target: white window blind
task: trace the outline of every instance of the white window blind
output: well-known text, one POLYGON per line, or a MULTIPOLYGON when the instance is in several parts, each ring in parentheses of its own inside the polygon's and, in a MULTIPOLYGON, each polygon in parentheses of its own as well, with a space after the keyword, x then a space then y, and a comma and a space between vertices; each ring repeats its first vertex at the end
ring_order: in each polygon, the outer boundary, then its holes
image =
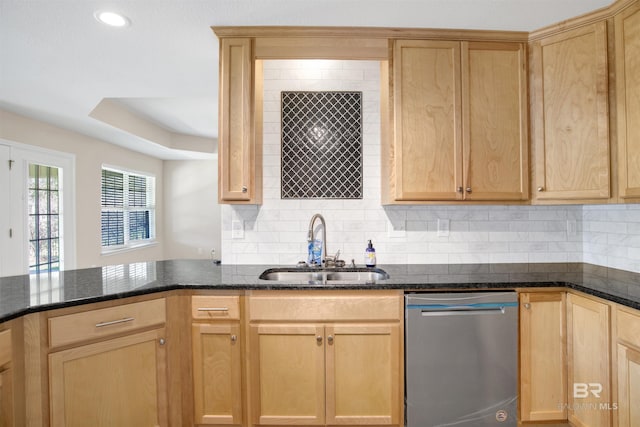
POLYGON ((155 237, 155 177, 104 167, 102 171, 102 189, 101 234, 103 251, 107 251, 136 246, 152 242, 155 237))

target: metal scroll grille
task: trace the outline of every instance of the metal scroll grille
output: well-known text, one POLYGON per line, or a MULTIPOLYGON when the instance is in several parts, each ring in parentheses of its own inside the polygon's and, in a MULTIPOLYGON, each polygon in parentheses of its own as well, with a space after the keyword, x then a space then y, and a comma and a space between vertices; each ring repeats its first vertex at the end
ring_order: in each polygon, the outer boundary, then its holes
POLYGON ((328 198, 335 199, 362 199, 362 92, 347 92, 325 91, 318 92, 302 91, 287 92, 282 91, 282 199, 328 198))

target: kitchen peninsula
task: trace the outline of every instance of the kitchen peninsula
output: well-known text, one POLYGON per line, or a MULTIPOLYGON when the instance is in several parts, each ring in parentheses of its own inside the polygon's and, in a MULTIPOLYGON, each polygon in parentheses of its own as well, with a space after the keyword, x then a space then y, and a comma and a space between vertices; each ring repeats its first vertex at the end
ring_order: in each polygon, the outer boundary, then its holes
MULTIPOLYGON (((0 278, 0 335, 11 330, 12 361, 4 365, 2 374, 10 373, 12 381, 4 380, 2 396, 17 425, 70 425, 104 407, 123 408, 119 396, 135 397, 119 414, 135 413, 137 422, 152 422, 161 425, 271 425, 277 410, 277 424, 304 424, 304 417, 315 416, 318 424, 402 425, 403 293, 412 291, 517 290, 520 298, 520 419, 534 421, 567 419, 566 382, 574 364, 584 369, 578 349, 568 350, 568 364, 564 349, 594 342, 570 339, 581 334, 576 327, 600 326, 604 335, 589 328, 589 336, 605 339, 603 349, 579 349, 615 362, 602 376, 608 404, 614 401, 621 409, 605 413, 622 427, 630 405, 639 400, 627 386, 639 380, 634 375, 640 311, 640 275, 587 264, 382 265, 391 278, 369 284, 280 282, 260 280, 258 276, 271 265, 217 265, 205 260, 171 260, 60 272, 57 278, 22 276, 0 278), (283 413, 292 407, 288 402, 284 408, 263 393, 264 384, 281 387, 276 393, 291 395, 290 383, 275 383, 258 367, 285 357, 287 361, 300 350, 327 347, 327 355, 322 351, 322 374, 285 363, 286 371, 307 375, 305 380, 330 385, 342 380, 341 387, 350 387, 348 379, 334 376, 337 365, 328 343, 344 344, 338 338, 342 330, 351 331, 346 336, 365 335, 388 353, 369 375, 368 385, 386 404, 375 408, 347 405, 347 411, 361 411, 356 419, 341 415, 340 396, 321 393, 315 403, 297 402, 297 412, 283 413), (115 388, 116 372, 125 373, 135 386, 130 393, 97 386, 101 380, 115 388), (388 391, 373 387, 382 371, 389 373, 388 391), (87 407, 86 395, 101 399, 97 407, 87 407), (546 408, 545 395, 563 400, 546 408), (548 362, 545 373, 535 362, 539 356, 548 362), (601 310, 594 324, 589 315, 594 308, 601 310), (557 358, 559 372, 548 372, 557 358), (556 380, 543 386, 537 378, 556 380), (287 344, 279 353, 273 343, 287 344), (100 369, 101 363, 109 363, 109 370, 100 369), (11 395, 5 384, 13 384, 11 395), (556 388, 565 392, 558 398, 556 388), (86 406, 72 404, 78 399, 86 406), (548 328, 557 321, 557 330, 548 328)), ((357 354, 357 339, 345 348, 357 354)), ((125 422, 109 411, 110 421, 125 422)), ((310 392, 296 389, 295 394, 310 392)))

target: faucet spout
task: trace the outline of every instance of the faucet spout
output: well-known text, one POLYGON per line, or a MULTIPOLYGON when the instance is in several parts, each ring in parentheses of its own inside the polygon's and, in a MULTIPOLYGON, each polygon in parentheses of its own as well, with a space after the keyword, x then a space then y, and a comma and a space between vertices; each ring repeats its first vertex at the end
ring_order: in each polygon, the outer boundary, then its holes
POLYGON ((320 266, 325 261, 327 252, 326 247, 326 224, 325 220, 321 214, 318 213, 313 215, 309 223, 308 238, 307 237, 308 242, 312 242, 314 239, 314 225, 316 220, 320 220, 322 227, 322 250, 321 255, 320 266))

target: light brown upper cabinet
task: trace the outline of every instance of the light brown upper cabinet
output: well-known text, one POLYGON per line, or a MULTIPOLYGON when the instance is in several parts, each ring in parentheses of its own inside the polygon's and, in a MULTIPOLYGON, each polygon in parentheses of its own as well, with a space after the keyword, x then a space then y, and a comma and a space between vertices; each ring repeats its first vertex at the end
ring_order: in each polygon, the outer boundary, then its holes
POLYGON ((391 87, 393 131, 390 149, 383 154, 390 170, 391 182, 384 187, 383 202, 388 204, 433 201, 478 200, 526 200, 528 195, 527 103, 525 46, 519 43, 395 40, 393 46, 391 87))
POLYGON ((610 196, 610 175, 608 95, 607 36, 606 21, 596 23, 543 38, 533 43, 533 79, 532 83, 533 109, 533 126, 535 158, 535 201, 600 200, 606 201, 610 196))
POLYGON ((254 84, 260 80, 254 78, 255 68, 252 52, 252 40, 248 38, 222 38, 220 44, 220 94, 218 164, 218 197, 220 203, 253 204, 261 203, 262 192, 261 171, 261 144, 256 142, 256 135, 261 132, 261 120, 257 120, 255 116, 261 117, 261 113, 255 109, 255 97, 254 84))
POLYGON ((619 194, 622 199, 640 198, 640 55, 640 3, 637 3, 626 9, 615 17, 616 78, 617 115, 619 154, 618 162, 619 194))
POLYGON ((526 57, 524 45, 519 43, 502 43, 462 42, 462 51, 463 173, 465 200, 528 200, 528 142, 526 57))
POLYGON ((398 40, 394 42, 393 65, 393 98, 394 128, 392 160, 395 164, 391 176, 393 181, 389 188, 393 192, 391 201, 453 200, 462 199, 462 193, 456 190, 462 183, 462 120, 460 71, 461 67, 460 58, 461 47, 459 42, 398 40))

